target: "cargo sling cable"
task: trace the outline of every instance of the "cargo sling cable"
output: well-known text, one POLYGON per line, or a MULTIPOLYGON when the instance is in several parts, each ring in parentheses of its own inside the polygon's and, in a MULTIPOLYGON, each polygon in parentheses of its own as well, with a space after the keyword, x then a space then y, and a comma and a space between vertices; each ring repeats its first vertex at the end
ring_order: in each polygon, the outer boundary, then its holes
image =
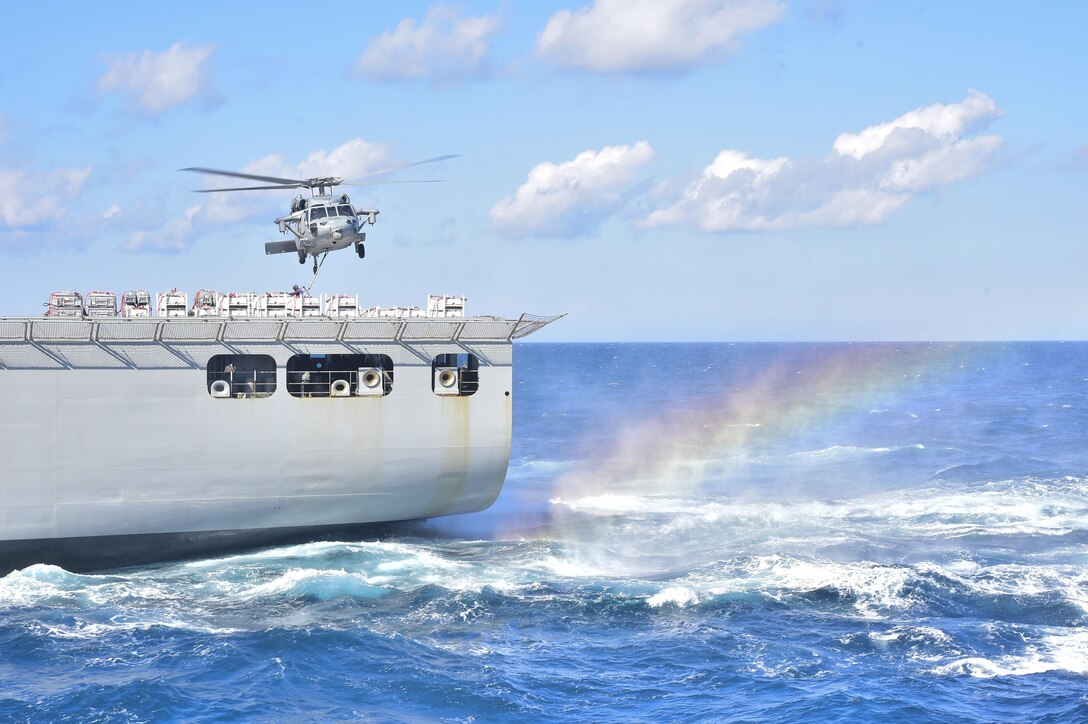
POLYGON ((321 257, 319 261, 315 260, 314 273, 313 277, 308 285, 302 288, 305 293, 308 295, 318 276, 321 266, 323 265, 324 261, 328 254, 326 251, 321 257))

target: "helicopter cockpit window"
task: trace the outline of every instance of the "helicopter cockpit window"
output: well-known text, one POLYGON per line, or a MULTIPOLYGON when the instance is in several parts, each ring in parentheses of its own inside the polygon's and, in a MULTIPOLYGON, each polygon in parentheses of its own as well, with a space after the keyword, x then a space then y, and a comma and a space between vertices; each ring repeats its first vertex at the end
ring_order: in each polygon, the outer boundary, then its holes
POLYGON ((353 208, 349 205, 340 205, 338 208, 340 216, 350 217, 354 216, 353 208))
POLYGON ((326 218, 326 207, 313 207, 310 212, 310 216, 311 220, 326 218))

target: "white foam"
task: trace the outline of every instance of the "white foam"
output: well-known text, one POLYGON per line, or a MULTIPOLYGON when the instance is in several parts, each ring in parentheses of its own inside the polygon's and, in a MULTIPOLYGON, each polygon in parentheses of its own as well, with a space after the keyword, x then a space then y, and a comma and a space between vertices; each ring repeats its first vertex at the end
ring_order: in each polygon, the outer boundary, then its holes
POLYGON ((921 563, 916 568, 921 572, 931 572, 950 579, 977 595, 986 597, 1003 596, 1045 596, 1054 597, 1077 606, 1088 614, 1088 571, 1080 566, 1071 566, 1012 564, 1002 564, 985 567, 980 566, 950 565, 942 566, 930 563, 921 563))
POLYGON ((834 445, 829 447, 816 450, 795 452, 789 455, 793 458, 815 458, 838 457, 847 455, 870 454, 876 454, 890 452, 892 448, 883 447, 873 448, 868 448, 856 446, 850 446, 834 445))
POLYGON ((687 587, 681 586, 670 586, 647 598, 648 605, 655 608, 670 604, 680 607, 696 604, 699 600, 697 595, 687 587))
POLYGON ((376 597, 382 594, 379 587, 371 583, 365 575, 352 573, 341 570, 329 570, 301 569, 295 568, 286 571, 270 580, 236 592, 236 598, 248 599, 272 596, 297 595, 313 595, 321 599, 337 598, 341 596, 376 597))
POLYGON ((93 640, 119 632, 142 632, 161 628, 210 635, 229 635, 241 632, 243 629, 211 625, 205 622, 167 617, 161 618, 147 617, 136 619, 112 619, 108 622, 88 622, 79 620, 67 625, 43 624, 39 622, 31 626, 50 638, 72 640, 93 640))
POLYGON ((1056 633, 1044 636, 1039 643, 1029 645, 1024 654, 1003 656, 992 659, 981 657, 966 657, 935 668, 930 673, 948 676, 971 676, 977 678, 988 678, 1012 676, 1023 676, 1058 671, 1081 675, 1088 674, 1088 631, 1078 630, 1071 633, 1056 633))
MULTIPOLYGON (((1052 595, 1088 611, 1088 573, 1074 566, 1060 567, 1013 565, 971 568, 962 564, 946 568, 934 563, 921 563, 914 566, 886 565, 864 562, 839 562, 774 554, 752 557, 710 567, 667 582, 647 598, 653 607, 670 604, 682 607, 699 603, 721 595, 756 593, 784 602, 818 591, 834 591, 860 616, 876 619, 899 616, 926 604, 925 587, 917 585, 922 580, 932 583, 946 577, 978 597, 1052 595)), ((951 643, 947 635, 937 629, 914 628, 894 628, 887 632, 873 634, 874 641, 898 639, 906 635, 925 635, 945 644, 951 643)))
POLYGON ((161 597, 161 593, 156 587, 143 585, 138 579, 118 576, 84 575, 71 573, 56 566, 39 564, 11 572, 0 580, 0 608, 33 607, 41 606, 58 607, 72 606, 77 607, 106 605, 116 601, 131 599, 153 599, 161 597))
POLYGON ((666 606, 687 607, 723 596, 756 593, 777 601, 787 601, 818 591, 835 591, 846 599, 856 615, 875 619, 891 613, 897 615, 917 604, 907 584, 916 576, 910 568, 862 563, 844 563, 801 559, 777 555, 770 555, 737 560, 727 565, 713 566, 658 585, 658 590, 646 594, 647 604, 654 608, 666 606))
POLYGON ((548 460, 530 460, 519 464, 517 469, 531 471, 554 472, 559 472, 571 468, 574 464, 570 461, 548 460))
POLYGON ((189 561, 181 564, 184 568, 200 570, 215 568, 229 568, 250 563, 267 562, 285 558, 315 558, 341 552, 357 550, 364 544, 324 541, 270 548, 234 555, 189 561))
POLYGON ((949 645, 953 643, 952 637, 939 629, 927 626, 915 626, 899 625, 884 631, 874 631, 867 634, 870 639, 876 642, 886 643, 901 642, 919 642, 949 645))
POLYGON ((850 517, 875 520, 889 529, 899 528, 902 534, 912 537, 948 538, 976 534, 1003 535, 1066 535, 1073 531, 1088 528, 1088 489, 1082 481, 1041 481, 1030 479, 1021 481, 1004 481, 970 489, 929 488, 861 498, 846 502, 850 517))
POLYGON ((907 567, 860 563, 845 563, 798 559, 774 555, 755 559, 752 571, 755 586, 778 598, 821 590, 834 590, 851 597, 856 612, 864 617, 878 618, 886 611, 903 611, 916 605, 914 594, 908 592, 907 585, 914 577, 913 571, 907 567))

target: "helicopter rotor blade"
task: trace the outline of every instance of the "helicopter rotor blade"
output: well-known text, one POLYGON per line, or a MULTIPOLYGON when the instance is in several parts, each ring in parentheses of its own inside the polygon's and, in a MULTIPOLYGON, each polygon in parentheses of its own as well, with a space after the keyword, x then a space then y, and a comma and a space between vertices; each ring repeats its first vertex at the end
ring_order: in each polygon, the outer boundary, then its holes
POLYGON ((446 160, 459 157, 455 154, 449 154, 420 161, 405 163, 370 172, 346 179, 335 177, 318 177, 306 179, 294 179, 260 175, 203 167, 188 167, 178 170, 205 174, 223 176, 264 182, 271 185, 207 189, 195 190, 200 193, 255 190, 285 190, 303 188, 308 189, 332 187, 342 184, 356 186, 401 183, 435 183, 442 180, 380 180, 362 181, 358 180, 395 172, 407 168, 446 160))
POLYGON ((297 179, 289 179, 236 172, 200 167, 188 167, 179 170, 207 174, 218 175, 232 177, 255 180, 301 188, 306 187, 308 181, 297 179))
POLYGON ((239 187, 192 190, 197 193, 209 193, 231 191, 256 190, 288 190, 301 187, 297 185, 275 185, 273 186, 261 186, 239 187))
POLYGON ((345 181, 351 181, 392 172, 415 166, 447 160, 459 157, 459 154, 450 154, 424 160, 402 164, 395 166, 370 172, 345 179, 345 181))
POLYGON ((441 179, 432 179, 428 180, 401 180, 349 182, 345 182, 341 185, 357 187, 377 185, 398 184, 431 183, 441 183, 446 180, 441 179))

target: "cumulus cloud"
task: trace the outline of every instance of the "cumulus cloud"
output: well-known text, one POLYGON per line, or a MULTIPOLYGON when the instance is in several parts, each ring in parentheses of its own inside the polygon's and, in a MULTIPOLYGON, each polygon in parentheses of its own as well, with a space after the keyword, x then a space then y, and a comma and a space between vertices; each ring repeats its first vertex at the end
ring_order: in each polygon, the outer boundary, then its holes
POLYGON ((395 29, 370 40, 355 64, 356 72, 370 79, 387 82, 425 80, 440 84, 462 81, 482 76, 488 71, 488 56, 491 35, 499 28, 499 20, 494 16, 462 17, 458 10, 444 5, 437 5, 430 9, 423 21, 418 26, 413 18, 400 20, 395 29))
POLYGON ((302 161, 295 164, 283 163, 277 156, 269 156, 254 163, 258 165, 265 164, 273 168, 280 168, 283 175, 293 178, 307 178, 316 176, 333 175, 345 178, 350 178, 397 165, 387 144, 373 142, 360 138, 355 138, 329 151, 322 149, 312 152, 302 161))
MULTIPOLYGON (((396 166, 398 162, 387 145, 356 138, 328 151, 321 149, 309 153, 303 161, 293 163, 276 154, 263 157, 247 163, 239 170, 244 173, 282 178, 304 179, 321 176, 336 176, 347 179, 396 166)), ((208 194, 208 203, 203 216, 212 223, 234 223, 274 211, 277 215, 288 212, 283 194, 264 191, 208 194)), ((209 177, 208 188, 254 185, 241 179, 236 180, 224 177, 209 177)))
POLYGON ((537 52, 539 56, 569 68, 609 73, 682 71, 723 59, 736 49, 738 36, 771 25, 783 15, 786 5, 775 0, 617 0, 597 0, 594 4, 574 11, 564 10, 551 17, 537 39, 537 52))
POLYGON ((526 182, 519 187, 513 197, 502 198, 490 211, 491 227, 505 235, 515 237, 538 236, 571 237, 590 232, 603 220, 620 209, 648 180, 647 165, 656 155, 649 142, 640 141, 630 146, 611 146, 582 152, 572 160, 557 164, 548 162, 540 163, 530 171, 526 182))
POLYGON ((67 205, 81 190, 92 169, 88 167, 82 168, 61 169, 47 174, 34 174, 21 169, 0 167, 0 226, 15 229, 44 225, 65 214, 67 205))
POLYGON ((941 188, 976 175, 992 167, 1004 143, 998 135, 968 136, 1003 115, 993 99, 973 89, 961 103, 935 104, 909 112, 889 122, 868 127, 859 132, 839 134, 830 153, 822 158, 793 160, 785 158, 755 159, 737 150, 724 150, 669 206, 653 211, 643 222, 646 226, 687 225, 706 231, 766 230, 811 227, 841 227, 879 223, 919 193, 941 188))
POLYGON ((195 221, 202 210, 201 206, 197 205, 189 208, 185 211, 184 218, 169 221, 159 228, 131 232, 126 242, 119 248, 126 252, 143 252, 152 251, 157 252, 178 253, 188 249, 195 235, 195 221))
POLYGON ((107 56, 108 70, 99 78, 98 87, 100 94, 118 92, 135 108, 150 116, 157 116, 170 109, 183 104, 199 95, 207 102, 214 98, 207 66, 216 46, 188 47, 181 43, 176 43, 165 51, 156 54, 148 50, 107 56))
POLYGON ((927 136, 943 142, 954 142, 967 132, 1000 116, 1001 112, 991 98, 975 90, 970 90, 966 99, 959 103, 947 105, 938 103, 911 111, 889 122, 869 127, 858 133, 843 133, 838 136, 833 147, 838 153, 858 159, 887 147, 894 134, 916 130, 927 136))

